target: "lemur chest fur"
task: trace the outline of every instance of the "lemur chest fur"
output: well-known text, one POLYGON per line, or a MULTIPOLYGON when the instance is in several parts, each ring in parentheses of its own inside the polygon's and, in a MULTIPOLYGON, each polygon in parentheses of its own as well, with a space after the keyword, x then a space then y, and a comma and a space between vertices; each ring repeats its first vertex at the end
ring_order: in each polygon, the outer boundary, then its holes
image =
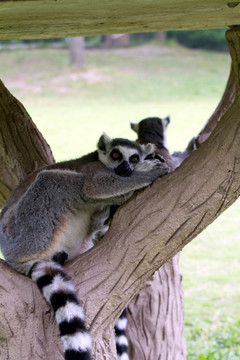
POLYGON ((102 209, 101 208, 94 206, 75 212, 69 211, 65 213, 62 221, 60 226, 55 230, 51 241, 48 247, 47 252, 49 252, 50 258, 54 254, 59 251, 65 251, 68 255, 68 259, 71 259, 82 253, 86 251, 93 246, 90 230, 90 225, 92 216, 98 211, 102 209))

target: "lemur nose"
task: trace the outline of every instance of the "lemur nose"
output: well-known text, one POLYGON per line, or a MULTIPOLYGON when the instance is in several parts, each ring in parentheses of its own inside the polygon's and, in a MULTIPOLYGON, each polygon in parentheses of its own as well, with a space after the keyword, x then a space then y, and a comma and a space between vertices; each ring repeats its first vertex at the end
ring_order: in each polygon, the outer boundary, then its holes
POLYGON ((116 169, 115 167, 115 173, 120 176, 126 177, 131 176, 131 175, 133 171, 130 167, 128 162, 127 161, 123 161, 116 169))

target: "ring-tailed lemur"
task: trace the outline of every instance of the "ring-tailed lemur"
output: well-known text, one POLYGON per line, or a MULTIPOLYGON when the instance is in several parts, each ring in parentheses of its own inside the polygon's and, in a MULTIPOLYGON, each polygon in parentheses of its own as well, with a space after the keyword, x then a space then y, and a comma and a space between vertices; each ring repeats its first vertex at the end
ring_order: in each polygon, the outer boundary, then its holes
MULTIPOLYGON (((189 143, 185 151, 183 152, 175 152, 171 155, 168 150, 166 133, 168 126, 170 122, 170 116, 163 118, 151 117, 144 119, 138 123, 131 123, 131 128, 138 134, 137 142, 141 144, 153 143, 156 147, 156 155, 152 158, 156 158, 158 154, 164 158, 168 166, 170 171, 172 171, 178 167, 181 163, 191 152, 197 148, 196 139, 197 138, 193 138, 189 143)), ((125 309, 118 320, 115 325, 116 342, 117 348, 118 360, 129 360, 128 351, 128 340, 126 335, 127 321, 127 313, 126 309, 125 309)))
POLYGON ((151 143, 156 146, 156 154, 160 155, 164 158, 169 168, 171 172, 178 167, 189 155, 193 151, 197 149, 197 137, 193 137, 189 143, 186 149, 182 152, 176 151, 172 154, 169 153, 167 142, 166 134, 168 126, 170 122, 170 117, 168 116, 164 118, 155 117, 151 117, 144 119, 138 123, 131 123, 131 128, 137 133, 138 137, 137 142, 141 144, 151 143))
POLYGON ((121 205, 132 196, 135 190, 148 186, 152 181, 168 172, 168 168, 165 162, 144 160, 154 151, 154 145, 140 145, 125 139, 111 139, 105 134, 99 138, 97 151, 80 158, 47 166, 35 172, 19 185, 2 209, 0 221, 0 246, 5 259, 14 269, 23 274, 28 275, 35 281, 43 296, 53 308, 60 332, 64 347, 66 360, 91 360, 91 338, 85 327, 83 310, 77 299, 75 288, 63 269, 63 265, 67 259, 71 259, 90 248, 98 236, 107 230, 106 224, 110 215, 112 205, 121 205))

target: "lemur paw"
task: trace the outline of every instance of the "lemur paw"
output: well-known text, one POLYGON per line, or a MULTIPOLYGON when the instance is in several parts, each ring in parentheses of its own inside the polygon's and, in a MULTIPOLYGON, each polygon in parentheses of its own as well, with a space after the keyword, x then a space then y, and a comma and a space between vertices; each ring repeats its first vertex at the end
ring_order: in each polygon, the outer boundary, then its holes
POLYGON ((60 252, 59 252, 54 255, 52 259, 55 262, 63 266, 65 263, 68 257, 68 254, 64 251, 60 252))
POLYGON ((94 232, 92 236, 92 240, 94 244, 95 245, 96 245, 98 241, 99 242, 102 237, 103 239, 103 237, 109 229, 109 227, 110 226, 106 225, 104 226, 100 229, 94 232))
POLYGON ((190 153, 196 150, 197 150, 198 146, 199 148, 198 137, 200 136, 196 136, 192 138, 187 147, 188 152, 190 153))

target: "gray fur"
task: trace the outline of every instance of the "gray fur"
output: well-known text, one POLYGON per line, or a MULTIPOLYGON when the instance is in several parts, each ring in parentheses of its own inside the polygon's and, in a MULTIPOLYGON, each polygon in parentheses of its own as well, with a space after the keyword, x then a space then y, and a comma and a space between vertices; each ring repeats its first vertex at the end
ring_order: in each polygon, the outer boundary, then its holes
POLYGON ((174 162, 176 167, 180 166, 181 163, 189 156, 191 152, 195 151, 197 148, 197 141, 198 137, 193 137, 190 141, 187 147, 183 152, 177 151, 176 151, 172 154, 172 158, 174 162))
POLYGON ((165 159, 167 164, 170 168, 170 172, 171 171, 177 168, 190 154, 192 152, 197 149, 197 137, 193 137, 186 148, 183 152, 177 151, 170 155, 167 144, 167 129, 170 122, 170 116, 164 118, 154 117, 150 117, 142 120, 138 123, 131 123, 130 125, 132 129, 137 133, 138 137, 137 141, 141 144, 151 143, 156 145, 156 153, 162 155, 165 159))
POLYGON ((33 174, 13 192, 12 196, 8 201, 2 211, 0 223, 0 247, 7 262, 14 268, 20 272, 27 274, 31 266, 40 259, 47 260, 51 259, 55 252, 64 251, 68 254, 70 259, 91 247, 98 236, 106 231, 108 226, 105 222, 109 215, 110 205, 120 205, 130 198, 135 191, 151 184, 154 179, 169 172, 167 165, 157 160, 151 161, 144 160, 149 153, 154 150, 153 146, 143 146, 127 140, 119 139, 113 140, 106 136, 100 138, 98 151, 78 159, 51 165, 33 174), (111 160, 109 155, 113 146, 123 153, 123 159, 131 168, 131 176, 122 176, 116 175, 114 166, 120 165, 111 160), (127 157, 127 153, 131 154, 137 152, 140 161, 136 164, 132 164, 127 157), (100 160, 104 158, 104 165, 100 160))

